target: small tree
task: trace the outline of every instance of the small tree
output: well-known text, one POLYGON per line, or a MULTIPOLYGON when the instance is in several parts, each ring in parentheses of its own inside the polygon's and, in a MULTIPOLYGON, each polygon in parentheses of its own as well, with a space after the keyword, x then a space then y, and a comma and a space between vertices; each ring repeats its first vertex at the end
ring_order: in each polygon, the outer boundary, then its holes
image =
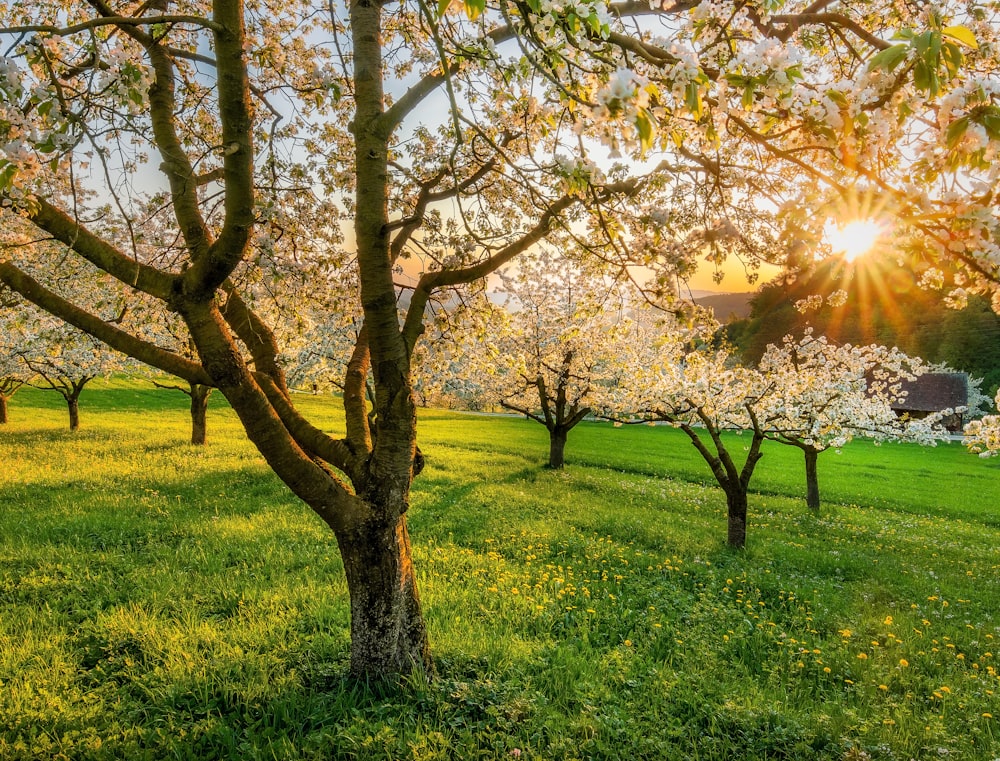
POLYGON ((39 324, 26 345, 18 349, 16 353, 33 374, 32 386, 44 390, 51 390, 62 396, 66 403, 70 430, 75 432, 80 426, 79 399, 86 385, 99 376, 108 375, 114 370, 115 358, 100 343, 81 331, 50 319, 46 319, 39 324))
POLYGON ((6 424, 8 420, 8 404, 12 396, 29 381, 32 374, 16 352, 17 347, 23 344, 25 338, 22 323, 14 318, 15 299, 11 298, 0 302, 0 424, 6 424))
POLYGON ((876 345, 864 346, 838 345, 808 331, 799 341, 787 335, 780 346, 772 344, 767 347, 758 368, 776 388, 767 397, 766 409, 761 412, 768 420, 765 438, 799 448, 804 453, 807 491, 807 506, 814 511, 820 507, 817 463, 820 452, 841 447, 858 435, 879 441, 907 440, 930 445, 942 433, 937 423, 948 411, 944 411, 921 421, 902 420, 891 405, 905 397, 900 381, 913 379, 927 370, 926 364, 899 351, 876 345))
POLYGON ((682 430, 705 461, 727 498, 727 543, 733 548, 743 548, 746 542, 749 486, 756 467, 763 455, 761 451, 768 423, 762 416, 767 397, 774 392, 775 385, 755 370, 738 365, 727 349, 693 348, 676 332, 657 335, 648 328, 633 342, 620 379, 605 397, 605 405, 612 410, 611 416, 633 422, 662 421, 682 430), (750 441, 741 465, 723 435, 730 431, 750 433, 750 441))
MULTIPOLYGON (((480 387, 488 403, 518 413, 545 426, 549 436, 548 468, 563 469, 568 434, 591 413, 597 392, 617 374, 621 344, 630 335, 625 298, 620 290, 583 277, 573 265, 542 252, 519 263, 517 268, 499 272, 500 286, 491 297, 499 306, 484 296, 476 300, 478 315, 462 321, 459 342, 464 360, 459 364, 460 374, 480 387)), ((454 376, 455 363, 446 364, 445 375, 454 376)))

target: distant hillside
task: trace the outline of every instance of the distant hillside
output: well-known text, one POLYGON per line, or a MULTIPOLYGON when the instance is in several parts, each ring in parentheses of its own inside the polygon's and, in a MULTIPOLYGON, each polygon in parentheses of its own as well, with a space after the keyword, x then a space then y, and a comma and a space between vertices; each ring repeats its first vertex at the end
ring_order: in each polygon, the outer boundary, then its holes
POLYGON ((942 294, 919 288, 917 266, 903 267, 890 254, 878 256, 871 254, 852 266, 838 260, 829 260, 794 278, 778 278, 762 285, 756 294, 751 294, 749 318, 727 322, 727 336, 749 364, 757 363, 769 343, 779 344, 785 334, 800 336, 807 326, 837 342, 859 345, 874 343, 897 347, 909 354, 934 362, 945 362, 951 367, 985 379, 983 390, 992 395, 1000 383, 1000 316, 994 313, 988 300, 980 296, 971 296, 965 310, 952 310, 943 305, 942 294), (817 295, 825 297, 837 290, 847 291, 847 302, 835 307, 825 304, 820 308, 799 312, 795 302, 817 295))
POLYGON ((717 320, 723 324, 734 320, 745 319, 749 317, 751 312, 751 299, 757 294, 753 293, 724 293, 704 296, 693 299, 697 304, 712 309, 717 320))

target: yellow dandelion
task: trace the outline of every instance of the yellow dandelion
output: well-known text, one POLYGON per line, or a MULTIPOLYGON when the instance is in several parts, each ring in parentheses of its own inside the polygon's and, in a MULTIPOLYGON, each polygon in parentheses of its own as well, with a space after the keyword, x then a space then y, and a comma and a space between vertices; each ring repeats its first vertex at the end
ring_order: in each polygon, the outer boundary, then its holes
POLYGON ((882 623, 886 626, 890 626, 892 625, 894 620, 892 616, 891 615, 887 615, 882 623))
POLYGON ((878 684, 878 689, 882 691, 886 691, 888 690, 888 686, 884 684, 878 684))
POLYGON ((982 714, 982 717, 992 719, 993 717, 994 716, 990 713, 987 712, 982 714))
POLYGON ((824 667, 823 671, 827 674, 831 673, 831 668, 829 667, 824 667))
POLYGON ((938 689, 942 692, 950 694, 951 692, 950 688, 947 686, 943 686, 938 689))
POLYGON ((632 641, 628 639, 627 639, 625 640, 624 641, 624 645, 627 647, 632 647, 632 641))
POLYGON ((899 661, 899 665, 901 668, 905 668, 909 666, 909 662, 905 659, 901 658, 899 661))
POLYGON ((850 638, 852 635, 852 630, 848 629, 843 629, 839 631, 840 635, 845 638, 850 638))
POLYGON ((869 656, 865 653, 859 653, 856 657, 860 660, 867 660, 869 656))

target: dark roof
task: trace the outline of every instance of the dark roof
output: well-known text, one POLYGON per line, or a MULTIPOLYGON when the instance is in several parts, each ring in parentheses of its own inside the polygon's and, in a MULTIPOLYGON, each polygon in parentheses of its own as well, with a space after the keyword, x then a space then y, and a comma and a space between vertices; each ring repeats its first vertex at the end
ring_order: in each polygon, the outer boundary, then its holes
POLYGON ((907 392, 905 400, 892 404, 893 409, 926 412, 931 412, 968 405, 968 375, 964 373, 929 373, 920 376, 912 381, 904 381, 901 385, 903 390, 907 392))

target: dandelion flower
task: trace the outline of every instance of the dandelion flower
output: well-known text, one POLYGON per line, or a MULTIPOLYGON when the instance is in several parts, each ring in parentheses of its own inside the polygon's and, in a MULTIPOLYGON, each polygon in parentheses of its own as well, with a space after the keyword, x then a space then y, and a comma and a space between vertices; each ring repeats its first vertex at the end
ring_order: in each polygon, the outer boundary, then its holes
POLYGON ((909 666, 909 662, 905 659, 900 658, 899 665, 901 668, 905 668, 909 666))

